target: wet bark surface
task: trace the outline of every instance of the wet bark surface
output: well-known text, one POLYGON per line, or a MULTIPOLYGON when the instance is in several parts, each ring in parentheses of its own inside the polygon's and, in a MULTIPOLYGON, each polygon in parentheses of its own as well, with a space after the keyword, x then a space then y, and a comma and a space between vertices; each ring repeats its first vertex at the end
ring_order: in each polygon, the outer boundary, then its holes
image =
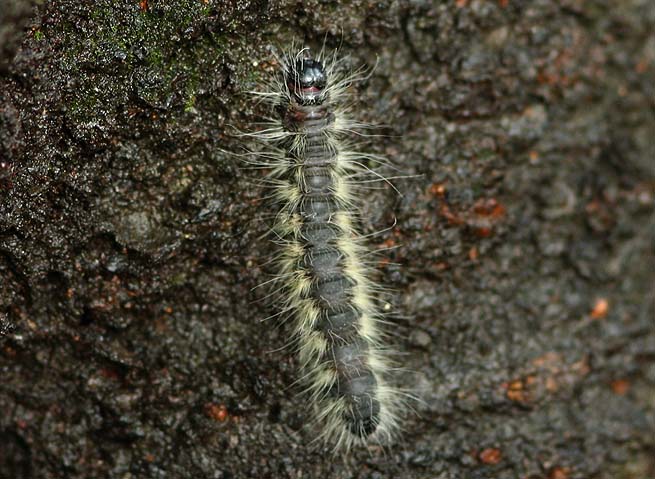
POLYGON ((87 0, 38 2, 3 0, 0 25, 0 478, 454 478, 641 479, 655 477, 654 189, 655 185, 655 13, 649 1, 460 0, 448 2, 140 1, 87 0), (360 120, 382 124, 382 136, 362 142, 363 150, 387 156, 401 173, 388 169, 402 197, 383 184, 368 192, 360 228, 370 239, 380 283, 392 291, 386 299, 402 385, 421 399, 409 405, 401 439, 386 452, 373 447, 335 456, 308 445, 317 432, 305 429, 309 414, 293 386, 299 368, 288 344, 290 325, 261 321, 277 312, 258 285, 270 279, 275 246, 261 236, 269 229, 271 208, 258 171, 246 170, 238 154, 251 147, 234 133, 251 130, 267 111, 247 94, 276 69, 273 54, 295 42, 339 48, 347 67, 376 66, 369 78, 354 87, 354 112, 360 120))

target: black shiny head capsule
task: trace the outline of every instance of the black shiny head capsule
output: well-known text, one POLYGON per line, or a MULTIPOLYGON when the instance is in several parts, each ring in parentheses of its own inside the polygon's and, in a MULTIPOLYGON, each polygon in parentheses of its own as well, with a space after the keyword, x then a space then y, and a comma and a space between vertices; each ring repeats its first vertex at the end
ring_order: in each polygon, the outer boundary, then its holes
POLYGON ((326 85, 327 78, 323 64, 319 61, 311 58, 300 58, 292 65, 286 73, 286 82, 289 89, 295 100, 302 105, 320 104, 324 99, 323 91, 326 85))

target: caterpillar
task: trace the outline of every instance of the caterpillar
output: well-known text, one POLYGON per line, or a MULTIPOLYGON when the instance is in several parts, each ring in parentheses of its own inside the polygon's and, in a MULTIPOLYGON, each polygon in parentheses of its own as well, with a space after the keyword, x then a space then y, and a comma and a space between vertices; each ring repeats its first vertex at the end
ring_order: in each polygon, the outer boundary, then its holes
POLYGON ((264 163, 270 168, 267 181, 274 189, 272 197, 281 206, 272 230, 281 251, 277 262, 283 294, 281 313, 288 313, 293 319, 294 339, 301 369, 300 380, 316 415, 311 423, 318 431, 317 440, 332 446, 334 451, 345 450, 368 443, 389 444, 399 427, 400 392, 389 383, 391 364, 384 340, 381 315, 377 309, 370 267, 362 260, 368 254, 356 227, 360 199, 356 193, 357 178, 369 169, 362 163, 376 156, 354 152, 348 138, 365 126, 350 118, 346 100, 348 87, 361 77, 361 71, 348 75, 340 72, 340 63, 335 54, 325 59, 323 51, 315 57, 307 47, 279 58, 281 69, 264 92, 253 92, 271 105, 276 115, 266 120, 267 128, 253 134, 268 145, 264 163))

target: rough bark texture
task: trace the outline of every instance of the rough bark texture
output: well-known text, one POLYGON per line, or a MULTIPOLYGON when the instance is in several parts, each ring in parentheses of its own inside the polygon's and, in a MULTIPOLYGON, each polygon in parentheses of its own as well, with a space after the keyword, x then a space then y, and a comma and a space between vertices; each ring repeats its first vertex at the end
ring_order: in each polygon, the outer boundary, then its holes
POLYGON ((641 479, 655 477, 655 404, 654 261, 655 11, 650 0, 423 1, 371 2, 170 0, 58 0, 34 4, 16 0, 1 0, 0 35, 0 478, 456 478, 641 479), (358 117, 387 125, 368 151, 387 155, 408 178, 396 181, 402 197, 385 187, 370 193, 361 228, 368 234, 395 225, 372 238, 372 248, 396 247, 382 253, 380 282, 392 289, 390 318, 405 382, 422 400, 408 416, 402 440, 387 452, 358 450, 349 457, 333 457, 306 446, 315 434, 302 428, 307 419, 303 401, 292 393, 298 370, 292 351, 283 349, 290 328, 260 321, 275 312, 256 285, 267 280, 274 246, 260 238, 270 223, 258 172, 239 169, 243 144, 231 132, 250 129, 265 111, 245 93, 272 69, 270 49, 289 46, 293 39, 339 47, 353 67, 378 64, 369 80, 356 87, 358 117))

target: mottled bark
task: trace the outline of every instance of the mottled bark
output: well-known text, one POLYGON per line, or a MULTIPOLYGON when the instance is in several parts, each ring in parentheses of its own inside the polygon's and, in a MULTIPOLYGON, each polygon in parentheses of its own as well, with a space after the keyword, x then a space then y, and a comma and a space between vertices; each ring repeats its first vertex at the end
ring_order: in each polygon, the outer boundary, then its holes
POLYGON ((4 0, 0 19, 0 477, 17 478, 447 478, 642 479, 655 477, 654 189, 655 185, 655 12, 650 1, 460 0, 448 2, 174 1, 58 0, 38 3, 4 0), (346 459, 306 447, 314 435, 303 429, 308 413, 292 388, 298 369, 292 350, 278 349, 288 342, 289 326, 261 321, 275 313, 263 288, 251 289, 271 277, 267 264, 276 249, 264 238, 271 211, 255 171, 243 169, 238 156, 247 147, 233 132, 251 129, 266 111, 246 94, 275 67, 270 50, 289 47, 293 40, 339 48, 352 67, 377 65, 369 79, 356 86, 354 111, 360 119, 384 124, 383 135, 363 144, 368 151, 388 156, 406 178, 394 181, 403 197, 383 185, 368 196, 361 227, 379 250, 380 283, 389 288, 390 319, 404 384, 422 399, 408 416, 402 440, 387 452, 359 450, 346 459))

